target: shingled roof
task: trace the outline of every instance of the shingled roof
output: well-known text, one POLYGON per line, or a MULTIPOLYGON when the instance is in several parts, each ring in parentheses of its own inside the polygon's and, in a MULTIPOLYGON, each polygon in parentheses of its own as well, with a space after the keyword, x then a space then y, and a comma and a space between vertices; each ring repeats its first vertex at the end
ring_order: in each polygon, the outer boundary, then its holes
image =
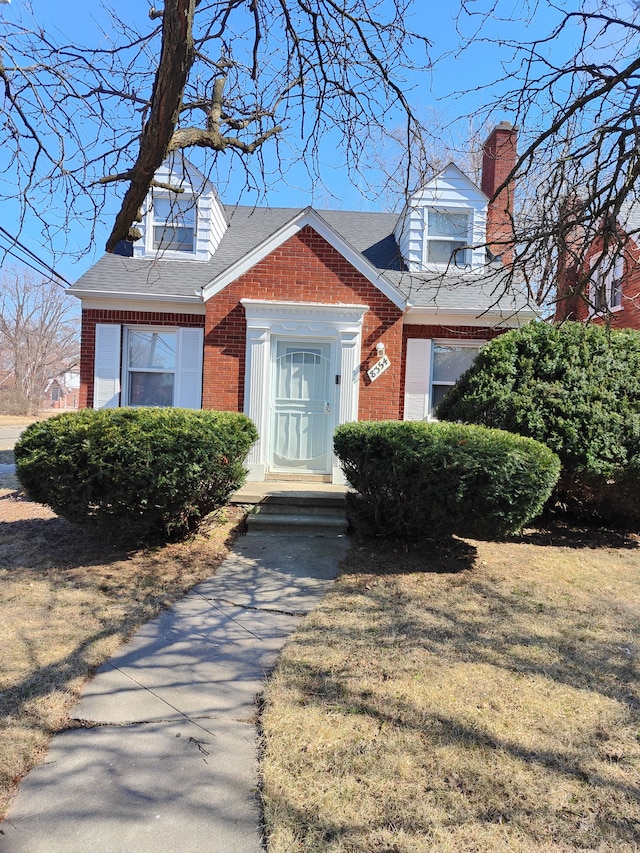
MULTIPOLYGON (((158 258, 153 260, 106 254, 70 287, 70 292, 80 296, 126 296, 202 303, 202 290, 235 264, 252 253, 308 209, 300 208, 261 208, 245 206, 225 206, 229 227, 211 260, 207 262, 158 258)), ((488 311, 510 314, 527 309, 525 292, 506 287, 507 276, 502 265, 488 265, 484 274, 472 273, 409 273, 403 264, 393 233, 397 220, 397 214, 328 210, 315 211, 338 235, 366 260, 376 274, 402 293, 410 306, 441 311, 469 311, 479 315, 488 311)))

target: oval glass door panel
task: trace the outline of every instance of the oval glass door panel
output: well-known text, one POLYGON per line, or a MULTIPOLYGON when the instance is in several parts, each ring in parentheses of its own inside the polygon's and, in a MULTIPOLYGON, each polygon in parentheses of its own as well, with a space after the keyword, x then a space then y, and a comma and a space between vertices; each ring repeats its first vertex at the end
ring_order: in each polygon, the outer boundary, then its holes
POLYGON ((334 419, 331 374, 330 344, 322 342, 301 342, 279 341, 277 344, 273 386, 272 459, 272 470, 304 473, 325 474, 330 472, 331 454, 331 441, 334 419))

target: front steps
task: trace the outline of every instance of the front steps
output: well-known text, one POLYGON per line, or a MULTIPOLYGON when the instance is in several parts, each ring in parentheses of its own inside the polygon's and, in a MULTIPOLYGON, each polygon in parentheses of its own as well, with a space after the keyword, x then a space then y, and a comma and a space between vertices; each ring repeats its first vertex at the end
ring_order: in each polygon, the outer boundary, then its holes
POLYGON ((274 533, 293 535, 338 536, 346 534, 348 528, 344 487, 312 483, 268 482, 256 484, 247 484, 232 496, 231 504, 251 506, 247 519, 247 535, 253 536, 274 533))

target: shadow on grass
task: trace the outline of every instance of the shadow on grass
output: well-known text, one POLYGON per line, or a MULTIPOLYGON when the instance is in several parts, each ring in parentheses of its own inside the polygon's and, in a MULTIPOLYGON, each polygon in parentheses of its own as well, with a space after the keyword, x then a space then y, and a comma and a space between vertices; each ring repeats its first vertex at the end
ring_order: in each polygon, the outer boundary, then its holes
MULTIPOLYGON (((443 827, 444 834, 466 826, 476 839, 473 850, 493 850, 491 824, 499 827, 500 851, 509 837, 514 839, 514 850, 636 850, 640 839, 640 826, 636 806, 640 796, 640 785, 613 779, 606 771, 600 772, 569 748, 565 751, 527 749, 517 744, 465 724, 457 717, 421 712, 421 723, 406 726, 403 714, 395 715, 362 702, 349 706, 349 715, 359 714, 375 721, 381 733, 386 727, 412 729, 427 749, 445 745, 448 755, 453 748, 473 757, 474 765, 470 766, 463 760, 461 766, 445 768, 439 778, 420 782, 424 797, 429 798, 435 793, 435 801, 440 808, 449 803, 447 820, 443 827), (561 808, 550 798, 531 796, 519 790, 515 782, 496 771, 496 757, 500 754, 522 763, 525 767, 542 772, 549 782, 587 788, 599 802, 595 810, 593 800, 572 800, 561 808)), ((419 809, 400 813, 391 796, 388 803, 381 799, 375 812, 367 811, 367 822, 334 818, 326 809, 301 808, 286 796, 283 787, 276 792, 271 804, 280 824, 302 831, 307 850, 333 849, 321 845, 338 842, 345 846, 334 848, 382 853, 405 853, 412 848, 412 838, 424 850, 426 839, 433 838, 434 822, 419 809), (388 846, 397 837, 401 837, 398 846, 388 846)), ((349 770, 345 763, 340 770, 340 776, 348 777, 349 770)), ((432 844, 428 850, 440 849, 432 844)))
MULTIPOLYGON (((59 517, 18 519, 11 521, 0 521, 0 562, 5 570, 41 568, 67 570, 84 566, 107 565, 127 558, 140 549, 127 548, 104 537, 74 525, 59 517)), ((0 517, 2 513, 2 503, 6 498, 0 496, 0 517)), ((17 500, 13 494, 12 500, 17 500)))
MULTIPOLYGON (((477 558, 477 549, 472 541, 455 537, 439 540, 425 540, 419 543, 406 544, 381 538, 371 540, 356 533, 353 537, 353 552, 366 554, 369 567, 367 571, 398 574, 417 572, 427 572, 441 574, 462 572, 473 568, 477 558)), ((591 550, 606 549, 640 550, 640 538, 635 531, 602 527, 580 527, 558 522, 543 527, 526 530, 522 534, 505 538, 504 543, 591 550)), ((363 568, 351 569, 348 562, 345 570, 361 571, 363 568)))
POLYGON ((383 539, 368 541, 355 537, 349 553, 343 567, 343 573, 367 571, 372 573, 391 574, 407 574, 417 572, 426 572, 440 574, 456 574, 473 568, 477 558, 477 548, 471 543, 461 539, 453 538, 437 541, 426 541, 408 546, 383 539), (360 558, 364 559, 364 564, 360 563, 360 558))
MULTIPOLYGON (((73 524, 56 515, 52 518, 26 517, 8 521, 0 521, 0 568, 7 570, 66 570, 105 565, 131 558, 140 553, 161 551, 164 547, 175 543, 166 541, 160 536, 137 545, 115 539, 107 533, 73 524)), ((32 504, 22 493, 12 492, 0 497, 0 520, 3 514, 3 503, 10 512, 11 504, 19 503, 32 504)), ((226 513, 230 507, 222 507, 204 519, 197 533, 205 533, 210 522, 215 523, 219 512, 226 513)), ((242 526, 239 522, 237 530, 231 532, 224 545, 229 546, 242 530, 242 526)))
MULTIPOLYGON (((632 651, 640 646, 640 628, 628 614, 622 619, 624 603, 593 600, 593 608, 537 599, 473 575, 422 579, 426 593, 416 600, 416 584, 402 585, 397 575, 413 569, 390 570, 378 548, 355 547, 348 559, 342 594, 324 600, 321 620, 303 623, 295 637, 293 667, 284 669, 296 694, 308 705, 324 709, 333 727, 359 716, 375 721, 372 730, 381 733, 394 729, 416 734, 415 749, 430 754, 426 767, 441 748, 460 765, 442 769, 435 780, 419 777, 426 797, 451 804, 449 827, 477 827, 482 834, 491 823, 514 833, 517 849, 588 849, 635 850, 640 842, 639 784, 628 775, 616 778, 610 767, 636 760, 633 744, 628 755, 616 753, 617 722, 611 721, 609 731, 576 729, 575 739, 559 737, 557 748, 549 748, 547 735, 539 748, 515 735, 497 734, 479 718, 473 725, 464 715, 464 706, 435 707, 409 696, 412 678, 421 672, 421 661, 442 661, 443 673, 461 664, 503 670, 516 677, 506 683, 518 690, 518 678, 532 676, 581 691, 586 703, 595 693, 619 703, 629 712, 625 737, 630 738, 640 722, 640 685, 632 651), (558 809, 557 799, 564 790, 579 798, 558 809), (508 775, 514 759, 525 773, 513 781, 508 775), (527 790, 528 773, 537 774, 538 793, 527 790), (393 679, 397 687, 379 692, 375 685, 393 679), (352 651, 343 654, 323 656, 324 649, 352 651), (543 792, 545 776, 550 787, 548 799, 543 792), (357 595, 357 608, 348 602, 357 595)), ((274 791, 278 823, 303 830, 305 842, 317 838, 319 845, 339 841, 348 849, 375 851, 411 850, 411 832, 423 842, 433 835, 430 820, 412 822, 412 812, 396 823, 393 797, 380 805, 377 818, 364 828, 355 820, 340 822, 321 808, 299 811, 296 801, 274 791), (401 831, 409 834, 401 846, 375 846, 371 839, 401 831)), ((346 748, 339 775, 349 778, 350 751, 346 748)), ((425 559, 422 571, 429 571, 430 561, 443 559, 436 553, 425 559)), ((477 849, 487 849, 480 835, 477 849)), ((541 732, 551 723, 541 720, 541 732)), ((470 557, 464 549, 457 556, 470 557)))
MULTIPOLYGON (((525 584, 520 590, 514 574, 515 585, 494 582, 482 574, 469 573, 459 578, 441 579, 449 594, 440 589, 431 597, 415 602, 413 590, 394 583, 369 583, 370 574, 391 577, 415 572, 459 575, 462 570, 471 568, 477 549, 462 540, 455 540, 451 548, 426 554, 405 556, 375 547, 353 546, 343 564, 343 577, 364 575, 349 582, 350 592, 366 596, 368 611, 384 646, 387 634, 392 645, 399 635, 405 636, 415 649, 455 663, 485 664, 522 675, 539 675, 580 690, 595 691, 640 712, 640 686, 634 650, 640 648, 640 625, 634 617, 636 602, 628 601, 628 614, 625 603, 598 598, 595 590, 593 600, 578 605, 561 596, 557 600, 539 595, 525 584)), ((363 640, 357 631, 342 630, 337 642, 346 645, 363 640)))
POLYGON ((547 546, 577 549, 594 549, 609 548, 637 550, 640 546, 640 542, 636 531, 622 528, 615 528, 595 525, 591 526, 574 526, 558 521, 539 528, 528 530, 518 537, 513 537, 510 541, 521 542, 539 546, 547 546))

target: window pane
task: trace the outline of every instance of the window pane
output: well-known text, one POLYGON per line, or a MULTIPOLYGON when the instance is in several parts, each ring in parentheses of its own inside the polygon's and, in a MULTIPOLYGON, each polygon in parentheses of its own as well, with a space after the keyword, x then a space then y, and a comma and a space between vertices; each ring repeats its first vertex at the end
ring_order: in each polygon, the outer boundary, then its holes
POLYGON ((171 223, 179 225, 191 226, 195 226, 195 205, 193 197, 183 198, 154 197, 153 203, 154 219, 157 223, 171 223))
POLYGON ((460 239, 466 241, 468 236, 468 213, 456 213, 430 209, 428 212, 428 235, 433 236, 448 237, 460 239))
POLYGON ((614 278, 611 283, 610 304, 610 308, 619 307, 622 305, 622 280, 614 278))
POLYGON ((435 240, 433 241, 428 241, 427 250, 427 259, 428 263, 440 264, 456 266, 465 266, 467 262, 467 251, 463 250, 465 243, 445 240, 435 240))
POLYGON ((154 249, 170 249, 176 251, 192 252, 194 243, 194 229, 191 227, 173 226, 163 224, 154 226, 154 249))
POLYGON ((446 396, 453 386, 449 385, 434 385, 432 388, 431 411, 432 414, 446 396))
POLYGON ((617 258, 614 263, 611 272, 610 303, 610 308, 619 307, 622 305, 622 285, 624 265, 624 258, 617 258))
POLYGON ((129 372, 129 396, 128 405, 135 406, 173 406, 174 373, 159 373, 129 372))
POLYGON ((193 252, 196 216, 195 203, 193 197, 180 198, 158 196, 153 199, 153 215, 154 219, 153 244, 155 249, 167 249, 178 251, 193 252))
POLYGON ((176 334, 172 332, 147 332, 130 330, 128 336, 129 359, 128 364, 130 368, 142 368, 175 369, 176 334))
POLYGON ((606 281, 600 276, 592 294, 593 298, 594 308, 595 312, 601 312, 605 311, 607 306, 606 285, 606 281))
POLYGON ((433 382, 455 382, 472 363, 480 348, 476 347, 439 345, 435 344, 433 352, 433 382))

